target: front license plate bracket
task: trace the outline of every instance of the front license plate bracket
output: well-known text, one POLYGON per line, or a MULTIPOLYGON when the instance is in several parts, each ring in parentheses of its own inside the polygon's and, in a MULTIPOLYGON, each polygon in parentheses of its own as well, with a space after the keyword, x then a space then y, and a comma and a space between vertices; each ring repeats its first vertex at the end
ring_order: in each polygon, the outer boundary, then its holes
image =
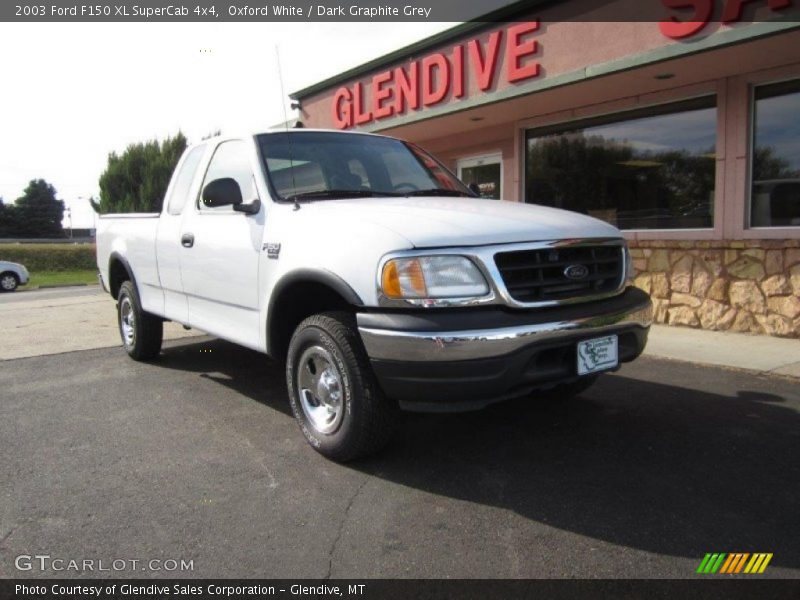
POLYGON ((578 375, 585 375, 605 371, 616 368, 619 364, 618 355, 618 335, 610 335, 603 337, 580 341, 577 345, 577 369, 578 375))

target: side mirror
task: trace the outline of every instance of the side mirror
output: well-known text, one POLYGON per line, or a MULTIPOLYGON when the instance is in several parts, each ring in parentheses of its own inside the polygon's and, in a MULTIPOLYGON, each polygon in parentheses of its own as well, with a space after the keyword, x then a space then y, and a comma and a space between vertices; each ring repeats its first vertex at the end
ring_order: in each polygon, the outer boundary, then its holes
POLYGON ((237 182, 231 178, 221 178, 212 181, 205 186, 202 193, 202 201, 204 206, 209 207, 218 207, 232 205, 234 206, 241 205, 243 201, 241 190, 237 182))
POLYGON ((479 185, 475 182, 473 182, 468 185, 469 190, 474 194, 479 197, 481 196, 481 193, 479 185))

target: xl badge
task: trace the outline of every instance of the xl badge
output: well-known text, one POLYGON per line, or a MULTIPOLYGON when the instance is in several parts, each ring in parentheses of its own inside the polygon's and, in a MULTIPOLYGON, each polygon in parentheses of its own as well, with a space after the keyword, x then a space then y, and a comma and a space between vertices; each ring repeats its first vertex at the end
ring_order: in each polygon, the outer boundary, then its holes
POLYGON ((264 243, 262 249, 267 251, 267 255, 269 259, 278 259, 280 253, 281 247, 281 243, 264 243))
POLYGON ((577 280, 583 279, 589 275, 589 270, 587 266, 580 264, 574 264, 566 267, 563 272, 566 277, 570 279, 577 280))

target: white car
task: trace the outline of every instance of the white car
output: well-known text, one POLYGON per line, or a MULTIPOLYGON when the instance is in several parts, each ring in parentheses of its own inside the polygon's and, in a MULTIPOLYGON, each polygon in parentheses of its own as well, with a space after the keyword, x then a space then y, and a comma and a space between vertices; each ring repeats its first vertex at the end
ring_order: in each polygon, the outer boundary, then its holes
POLYGON ((418 147, 389 137, 358 133, 297 129, 230 138, 212 138, 188 149, 177 166, 160 213, 101 217, 97 237, 97 259, 103 285, 117 299, 120 331, 125 349, 136 360, 152 359, 160 353, 163 320, 176 321, 285 361, 290 405, 304 435, 315 449, 334 460, 349 460, 377 450, 389 439, 399 409, 438 411, 476 409, 499 400, 545 391, 568 397, 583 390, 601 374, 641 355, 653 317, 649 296, 630 285, 629 253, 619 230, 601 220, 553 208, 479 199, 438 161, 418 147))
POLYGON ((16 290, 18 286, 27 284, 29 280, 29 273, 24 265, 17 263, 5 261, 0 261, 0 291, 7 292, 16 290))

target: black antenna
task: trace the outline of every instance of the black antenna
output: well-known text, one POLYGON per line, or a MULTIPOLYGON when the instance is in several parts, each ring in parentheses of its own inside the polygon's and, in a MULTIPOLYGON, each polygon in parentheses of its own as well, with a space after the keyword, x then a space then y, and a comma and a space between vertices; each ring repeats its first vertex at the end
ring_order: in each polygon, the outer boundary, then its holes
POLYGON ((299 210, 301 206, 297 198, 297 192, 294 169, 291 136, 289 132, 288 117, 286 110, 285 98, 280 58, 278 45, 276 43, 275 49, 281 96, 281 103, 283 111, 285 132, 287 136, 287 144, 289 152, 289 157, 294 200, 295 210, 299 210))

